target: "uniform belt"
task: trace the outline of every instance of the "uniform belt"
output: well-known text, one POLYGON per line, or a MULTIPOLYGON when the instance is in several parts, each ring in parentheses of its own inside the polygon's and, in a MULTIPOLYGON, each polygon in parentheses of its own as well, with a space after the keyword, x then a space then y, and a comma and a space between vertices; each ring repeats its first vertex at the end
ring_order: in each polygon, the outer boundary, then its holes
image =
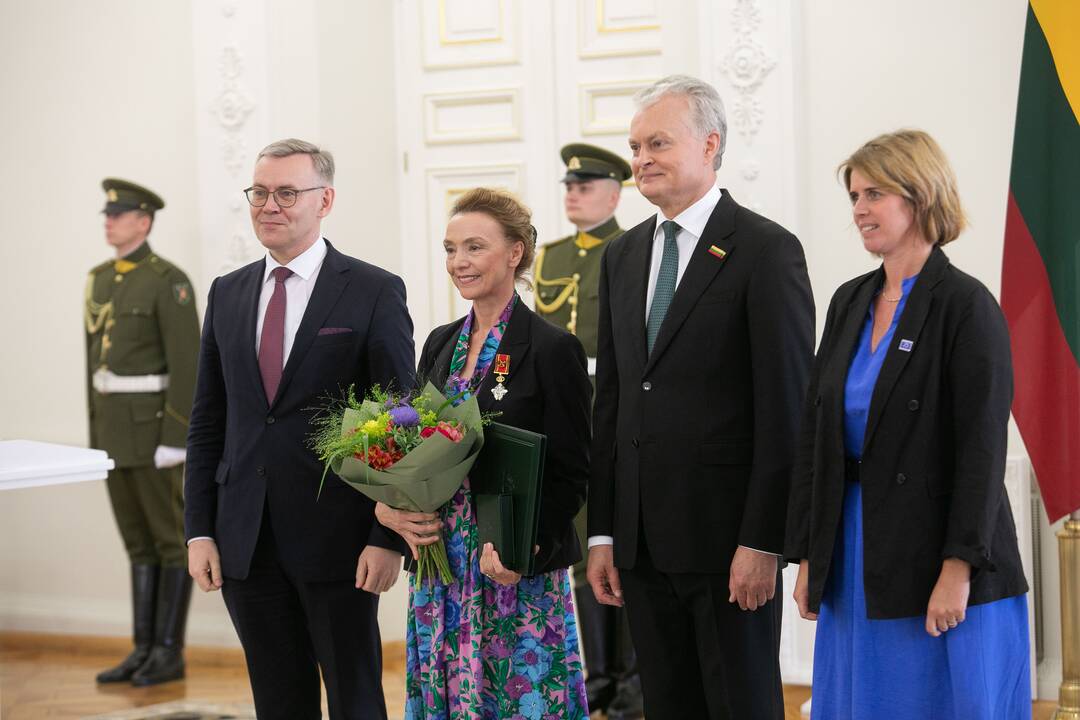
POLYGON ((847 457, 845 459, 845 478, 847 482, 859 482, 860 478, 860 472, 861 460, 847 457))
POLYGON ((92 382, 94 389, 100 394, 123 393, 150 393, 161 392, 169 387, 169 375, 151 375, 121 376, 101 367, 93 375, 92 382))

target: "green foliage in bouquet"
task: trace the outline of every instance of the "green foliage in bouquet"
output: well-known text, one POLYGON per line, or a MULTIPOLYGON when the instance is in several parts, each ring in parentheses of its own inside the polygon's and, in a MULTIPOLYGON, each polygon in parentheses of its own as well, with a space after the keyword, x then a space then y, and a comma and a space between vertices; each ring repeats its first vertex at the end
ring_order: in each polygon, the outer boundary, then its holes
MULTIPOLYGON (((351 386, 344 398, 333 402, 315 416, 311 445, 324 464, 323 484, 327 472, 331 470, 350 486, 371 499, 399 510, 430 513, 439 511, 454 495, 471 468, 483 444, 484 419, 474 397, 454 408, 455 397, 448 399, 429 382, 421 391, 408 394, 392 394, 375 385, 361 401, 351 386)), ((444 543, 420 546, 415 580, 419 585, 425 578, 438 576, 444 584, 452 580, 444 543)))

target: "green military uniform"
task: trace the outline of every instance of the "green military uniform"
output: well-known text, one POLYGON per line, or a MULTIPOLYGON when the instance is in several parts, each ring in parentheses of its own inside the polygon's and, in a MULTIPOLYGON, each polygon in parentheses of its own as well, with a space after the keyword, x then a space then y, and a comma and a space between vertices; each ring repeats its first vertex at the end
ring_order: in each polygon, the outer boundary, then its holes
POLYGON ((568 330, 579 338, 588 357, 595 358, 597 350, 598 302, 600 263, 606 244, 623 233, 613 216, 601 225, 586 232, 581 231, 544 245, 538 250, 534 275, 536 282, 536 311, 552 323, 568 330))
MULTIPOLYGON (((592 376, 598 344, 599 282, 601 259, 608 244, 624 232, 612 216, 598 226, 578 232, 545 245, 538 251, 534 270, 536 311, 552 323, 568 330, 579 338, 589 359, 592 376)), ((573 567, 580 634, 587 674, 586 688, 590 710, 602 710, 610 720, 639 720, 642 716, 642 700, 635 656, 623 610, 598 604, 586 579, 586 562, 585 558, 573 567)), ((584 182, 596 179, 627 180, 632 175, 630 165, 616 154, 591 145, 576 143, 562 147, 561 156, 568 169, 562 182, 584 182)), ((574 521, 584 553, 587 558, 587 508, 583 508, 574 521)))
MULTIPOLYGON (((615 218, 611 217, 599 226, 557 240, 541 247, 537 253, 534 275, 536 286, 535 304, 537 313, 558 326, 567 329, 579 338, 590 361, 590 375, 597 351, 600 265, 606 244, 623 233, 615 218)), ((605 149, 582 143, 574 143, 562 147, 561 156, 568 169, 562 182, 581 182, 598 179, 609 179, 621 182, 631 177, 631 167, 620 156, 605 149)), ((584 507, 575 520, 583 552, 587 555, 586 528, 587 511, 584 507)), ((586 584, 585 575, 586 563, 584 559, 574 566, 575 586, 586 584)))
MULTIPOLYGON (((187 557, 183 524, 183 464, 161 469, 155 468, 155 452, 160 445, 179 455, 184 447, 194 391, 199 342, 199 328, 192 286, 184 272, 152 251, 147 241, 121 259, 106 261, 92 269, 87 279, 84 310, 90 435, 90 446, 105 450, 116 464, 107 481, 110 500, 132 568, 137 645, 146 645, 144 656, 148 655, 150 638, 140 637, 140 610, 145 631, 152 633, 156 601, 165 602, 168 593, 187 610, 182 596, 184 579, 175 576, 169 588, 164 587, 166 576, 186 575, 187 557)), ((156 194, 132 183, 110 178, 102 182, 108 196, 104 212, 115 217, 131 210, 152 214, 165 204, 156 194)), ((132 667, 118 676, 99 675, 99 681, 129 680, 133 673, 132 667)))
POLYGON ((132 562, 186 568, 187 558, 183 529, 182 466, 158 471, 154 466, 154 453, 158 446, 184 448, 193 395, 199 342, 199 331, 192 286, 183 271, 154 253, 146 242, 123 259, 104 262, 93 269, 87 281, 85 312, 91 446, 105 450, 117 465, 108 478, 109 489, 121 534, 132 562), (126 388, 122 384, 131 376, 142 378, 126 388), (111 385, 107 377, 120 376, 111 385))

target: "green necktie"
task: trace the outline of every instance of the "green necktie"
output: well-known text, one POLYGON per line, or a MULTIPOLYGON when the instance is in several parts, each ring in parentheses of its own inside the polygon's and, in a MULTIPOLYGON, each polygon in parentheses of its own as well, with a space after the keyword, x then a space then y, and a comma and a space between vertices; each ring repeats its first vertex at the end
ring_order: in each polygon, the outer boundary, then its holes
POLYGON ((647 321, 647 347, 650 355, 654 345, 676 289, 679 256, 676 237, 679 227, 674 221, 668 220, 661 224, 665 237, 663 253, 656 284, 647 321))

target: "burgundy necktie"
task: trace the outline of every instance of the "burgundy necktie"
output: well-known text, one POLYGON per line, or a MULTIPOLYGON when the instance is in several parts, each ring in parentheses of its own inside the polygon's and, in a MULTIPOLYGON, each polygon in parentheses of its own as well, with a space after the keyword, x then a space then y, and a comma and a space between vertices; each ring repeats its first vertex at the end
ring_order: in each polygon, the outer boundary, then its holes
POLYGON ((286 310, 286 293, 284 281, 294 273, 288 268, 281 266, 272 271, 275 281, 273 292, 265 313, 258 355, 258 362, 268 402, 272 403, 275 397, 282 377, 284 350, 284 325, 286 310))

